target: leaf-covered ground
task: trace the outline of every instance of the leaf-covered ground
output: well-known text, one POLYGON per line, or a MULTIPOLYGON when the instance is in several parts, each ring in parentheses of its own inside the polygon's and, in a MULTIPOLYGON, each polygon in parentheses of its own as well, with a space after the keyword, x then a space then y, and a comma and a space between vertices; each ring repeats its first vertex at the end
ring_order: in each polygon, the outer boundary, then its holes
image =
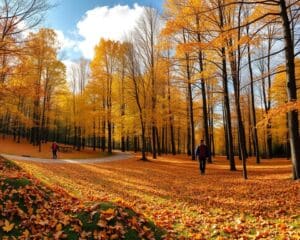
MULTIPOLYGON (((34 157, 45 158, 52 158, 51 146, 52 142, 44 143, 42 145, 41 151, 40 153, 38 147, 34 146, 26 141, 26 139, 21 139, 21 143, 16 143, 11 136, 4 136, 6 138, 0 137, 0 153, 3 153, 17 155, 23 156, 22 155, 34 157)), ((59 159, 66 158, 70 159, 89 158, 94 158, 105 157, 109 154, 101 152, 98 148, 96 152, 91 148, 80 149, 82 151, 71 150, 71 152, 63 152, 59 151, 57 154, 59 159)), ((58 145, 65 146, 63 143, 58 145)), ((69 145, 66 146, 70 147, 69 145)))
POLYGON ((62 187, 72 194, 84 200, 93 200, 123 202, 154 221, 159 226, 168 230, 173 239, 299 239, 300 235, 299 182, 291 180, 291 170, 290 161, 285 159, 273 160, 264 160, 259 166, 250 160, 248 168, 250 180, 243 180, 241 170, 234 172, 228 171, 228 162, 223 158, 216 158, 213 164, 208 164, 207 175, 200 175, 197 162, 189 160, 186 156, 176 157, 169 156, 146 162, 140 161, 136 158, 129 160, 100 164, 51 164, 47 165, 19 162, 20 165, 47 183, 62 187))
POLYGON ((164 232, 156 227, 153 223, 148 221, 141 215, 136 213, 129 207, 120 206, 107 202, 83 204, 83 202, 69 195, 65 192, 58 188, 51 190, 34 178, 29 176, 13 164, 0 158, 0 239, 131 239, 161 239, 164 234, 164 232))

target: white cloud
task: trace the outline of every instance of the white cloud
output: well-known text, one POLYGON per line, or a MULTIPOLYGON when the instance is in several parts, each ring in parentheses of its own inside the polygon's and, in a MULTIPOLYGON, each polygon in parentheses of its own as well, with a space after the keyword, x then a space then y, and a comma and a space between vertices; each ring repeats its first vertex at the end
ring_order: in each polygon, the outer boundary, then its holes
POLYGON ((60 45, 61 49, 65 50, 75 48, 77 44, 77 42, 69 38, 64 35, 63 31, 55 29, 55 33, 57 34, 57 38, 60 45))
POLYGON ((100 38, 122 41, 129 32, 133 30, 138 20, 144 11, 144 7, 134 4, 133 8, 131 8, 127 5, 123 6, 119 5, 109 8, 108 6, 98 7, 95 8, 86 12, 83 18, 77 23, 78 34, 84 39, 77 44, 84 57, 90 59, 93 57, 95 45, 99 42, 100 38))
POLYGON ((92 59, 94 54, 94 48, 99 42, 101 38, 119 41, 124 40, 129 33, 134 29, 138 20, 143 13, 144 7, 134 3, 133 9, 127 5, 123 6, 117 5, 111 8, 107 6, 97 7, 86 12, 82 19, 78 22, 76 31, 71 34, 75 39, 74 40, 66 36, 63 31, 55 29, 61 49, 60 53, 64 59, 63 62, 66 66, 67 70, 67 79, 70 84, 72 76, 72 66, 77 65, 76 61, 72 60, 78 58, 79 52, 85 58, 92 59), (82 40, 78 40, 79 36, 82 40))

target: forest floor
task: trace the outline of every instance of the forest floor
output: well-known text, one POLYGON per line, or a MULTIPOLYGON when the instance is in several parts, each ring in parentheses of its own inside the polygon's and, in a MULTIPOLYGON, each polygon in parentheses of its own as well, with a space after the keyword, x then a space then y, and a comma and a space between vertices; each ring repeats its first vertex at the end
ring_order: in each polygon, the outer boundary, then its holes
MULTIPOLYGON (((52 158, 51 146, 52 142, 44 143, 43 142, 40 153, 37 146, 33 146, 32 144, 28 143, 26 139, 21 139, 20 143, 15 142, 12 137, 6 136, 0 136, 0 153, 11 154, 15 155, 35 157, 42 158, 48 158, 48 159, 52 158)), ((72 149, 71 152, 58 152, 58 158, 65 159, 71 159, 94 158, 105 157, 109 154, 101 152, 98 148, 95 152, 92 148, 81 149, 81 151, 77 151, 72 149)), ((58 145, 63 146, 67 146, 72 147, 72 146, 61 144, 58 145)))
POLYGON ((0 157, 0 239, 6 240, 13 239, 66 239, 70 240, 89 239, 109 239, 113 240, 122 239, 126 240, 149 239, 161 239, 167 237, 167 232, 161 229, 156 227, 154 223, 148 220, 141 214, 136 213, 133 209, 127 206, 115 204, 110 202, 84 202, 77 198, 72 197, 61 188, 52 188, 42 183, 36 178, 30 175, 10 161, 0 157))
POLYGON ((94 164, 49 164, 34 162, 16 161, 18 165, 48 185, 62 188, 72 195, 85 201, 110 201, 124 204, 131 207, 137 212, 142 213, 160 227, 167 230, 172 239, 300 239, 300 182, 291 180, 291 162, 286 159, 263 160, 261 164, 256 165, 253 158, 248 161, 248 180, 243 180, 240 161, 236 159, 238 171, 233 172, 229 171, 229 165, 225 157, 216 157, 212 164, 207 165, 206 175, 199 175, 198 163, 183 155, 174 157, 169 155, 145 162, 139 160, 139 155, 126 160, 94 164))

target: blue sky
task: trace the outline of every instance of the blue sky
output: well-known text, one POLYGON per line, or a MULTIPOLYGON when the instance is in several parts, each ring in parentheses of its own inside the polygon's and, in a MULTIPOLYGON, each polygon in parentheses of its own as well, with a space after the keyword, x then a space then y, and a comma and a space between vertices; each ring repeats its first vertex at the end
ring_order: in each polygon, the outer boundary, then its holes
POLYGON ((100 38, 105 38, 115 40, 120 40, 133 29, 136 22, 143 12, 143 6, 152 7, 161 10, 164 0, 91 0, 49 0, 50 2, 57 5, 55 7, 50 9, 45 17, 44 27, 52 28, 56 30, 62 47, 61 56, 66 63, 73 61, 82 57, 89 59, 93 58, 93 50, 95 45, 99 42, 100 38))
POLYGON ((76 23, 84 16, 85 12, 99 6, 107 6, 112 7, 116 5, 127 5, 131 7, 136 3, 142 6, 149 6, 154 7, 158 9, 161 9, 164 0, 51 0, 50 2, 56 4, 57 6, 51 9, 48 13, 46 17, 46 22, 45 22, 47 26, 53 28, 57 28, 64 31, 72 30, 76 27, 76 23))

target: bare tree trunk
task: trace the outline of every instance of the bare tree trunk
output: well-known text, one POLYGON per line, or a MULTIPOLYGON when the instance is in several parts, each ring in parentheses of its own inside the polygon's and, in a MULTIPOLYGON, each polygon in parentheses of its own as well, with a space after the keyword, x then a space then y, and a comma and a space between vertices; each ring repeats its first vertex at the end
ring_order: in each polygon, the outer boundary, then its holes
MULTIPOLYGON (((191 80, 190 65, 190 58, 188 53, 185 53, 186 69, 187 78, 188 102, 189 124, 190 130, 189 132, 188 130, 188 136, 190 131, 190 135, 190 139, 188 139, 188 143, 189 143, 190 140, 191 146, 188 145, 188 149, 187 149, 189 156, 191 153, 192 159, 193 160, 195 160, 195 150, 194 152, 195 146, 195 138, 194 119, 193 105, 192 92, 191 80)), ((186 39, 184 31, 183 33, 184 43, 186 43, 186 39)))
MULTIPOLYGON (((290 22, 288 17, 286 4, 285 0, 280 0, 281 16, 284 34, 285 45, 286 67, 287 89, 288 101, 297 101, 297 93, 295 72, 294 51, 294 46, 292 38, 290 26, 290 22)), ((289 134, 291 153, 291 157, 293 168, 292 173, 293 171, 293 179, 300 179, 300 149, 299 132, 298 113, 296 110, 288 111, 288 124, 289 134)))
MULTIPOLYGON (((240 97, 240 76, 239 71, 240 71, 239 67, 241 58, 240 50, 240 46, 238 44, 237 54, 238 54, 237 58, 235 52, 233 49, 233 39, 230 37, 227 42, 228 47, 229 51, 229 61, 231 69, 232 77, 234 92, 235 105, 236 109, 238 125, 239 150, 241 154, 243 169, 243 173, 244 179, 248 179, 247 172, 246 161, 247 155, 246 146, 245 133, 242 116, 241 112, 240 97)), ((241 15, 242 3, 239 8, 238 19, 238 40, 237 40, 239 43, 241 32, 241 28, 240 23, 241 19, 241 15)))
MULTIPOLYGON (((252 66, 251 53, 250 48, 250 44, 247 44, 248 58, 248 62, 250 78, 250 98, 250 106, 251 112, 250 110, 251 116, 251 126, 253 139, 255 155, 256 157, 256 163, 259 164, 260 162, 259 150, 258 139, 256 124, 257 124, 256 117, 255 103, 254 92, 254 83, 252 66)), ((247 27, 247 33, 249 36, 249 27, 247 27)))
POLYGON ((111 122, 112 116, 112 81, 112 76, 108 76, 107 83, 108 88, 107 103, 107 120, 108 134, 107 138, 108 137, 107 141, 108 153, 112 153, 112 120, 111 122))
MULTIPOLYGON (((242 118, 240 100, 240 91, 239 86, 240 88, 239 79, 237 65, 235 59, 235 55, 231 51, 229 56, 231 69, 232 73, 232 77, 234 90, 235 106, 237 115, 238 127, 239 148, 239 150, 241 154, 243 169, 243 173, 244 179, 248 179, 247 175, 246 160, 247 157, 245 139, 245 132, 242 118)), ((229 46, 231 49, 232 45, 231 40, 229 40, 229 46)))
MULTIPOLYGON (((228 146, 227 147, 227 152, 229 160, 230 166, 230 170, 232 171, 236 171, 234 156, 233 144, 232 129, 231 120, 230 105, 228 87, 228 80, 227 71, 226 54, 225 47, 221 47, 222 65, 222 78, 223 82, 224 100, 224 108, 226 123, 226 130, 227 136, 226 138, 228 146)), ((221 8, 221 4, 219 1, 219 13, 220 27, 223 32, 224 22, 223 9, 221 8)))
POLYGON ((108 153, 112 153, 112 124, 110 120, 109 119, 107 123, 108 129, 108 153))
MULTIPOLYGON (((265 100, 267 104, 265 104, 266 106, 265 110, 267 114, 271 108, 271 92, 270 94, 271 86, 271 54, 272 40, 270 36, 269 36, 268 43, 268 54, 267 61, 268 79, 268 99, 267 101, 265 100)), ((268 158, 272 158, 273 157, 272 146, 272 134, 271 129, 272 127, 271 122, 269 119, 266 127, 267 143, 267 152, 268 158)), ((268 34, 270 35, 270 33, 268 34)))
POLYGON ((180 154, 181 153, 180 146, 181 143, 180 138, 180 127, 178 127, 177 136, 177 153, 180 154))
POLYGON ((102 152, 104 152, 106 148, 106 136, 105 132, 106 128, 106 123, 105 119, 102 120, 102 124, 101 133, 102 131, 101 138, 101 146, 102 152))
POLYGON ((161 144, 159 136, 159 132, 157 127, 155 127, 156 138, 157 144, 157 152, 158 156, 161 156, 161 144))
MULTIPOLYGON (((201 77, 201 84, 202 102, 203 106, 202 107, 202 111, 203 117, 202 121, 203 121, 204 132, 205 142, 210 152, 211 152, 210 140, 209 135, 208 116, 207 106, 206 87, 206 85, 203 77, 201 77)), ((199 51, 198 52, 198 60, 200 73, 204 71, 203 60, 203 54, 201 50, 199 51)), ((199 23, 199 17, 197 13, 196 17, 197 33, 197 39, 198 43, 201 43, 201 39, 199 23)), ((211 154, 209 154, 208 161, 210 163, 212 163, 212 159, 211 154)))
POLYGON ((95 118, 94 116, 93 123, 93 151, 97 150, 96 149, 96 123, 95 118))
POLYGON ((165 126, 163 125, 161 129, 161 153, 164 154, 166 153, 166 147, 165 142, 166 144, 165 140, 166 136, 165 135, 165 126))
POLYGON ((247 97, 249 109, 248 110, 248 120, 249 124, 248 131, 248 153, 251 158, 253 154, 252 153, 252 144, 253 134, 251 122, 252 121, 251 118, 251 112, 250 105, 251 107, 251 102, 250 98, 251 98, 250 94, 248 94, 248 99, 247 97))
MULTIPOLYGON (((129 67, 129 74, 133 84, 133 93, 138 110, 139 114, 139 118, 142 132, 142 137, 141 135, 142 141, 142 147, 141 152, 142 150, 142 156, 141 160, 145 161, 147 160, 146 155, 146 125, 144 117, 144 112, 142 103, 141 98, 140 91, 139 80, 143 79, 140 77, 139 72, 139 67, 138 62, 136 58, 136 52, 132 43, 131 46, 129 46, 127 54, 129 67)), ((136 149, 137 141, 135 141, 135 151, 136 149)), ((136 136, 135 139, 137 139, 136 136)))
MULTIPOLYGON (((168 96, 168 110, 169 118, 170 132, 171 144, 172 154, 175 155, 176 155, 175 137, 174 136, 174 128, 173 124, 174 120, 173 120, 174 118, 171 107, 171 91, 170 74, 170 70, 168 66, 167 88, 168 96)), ((168 52, 168 60, 169 58, 169 50, 168 52)))
POLYGON ((228 87, 228 80, 227 76, 226 63, 225 48, 222 48, 222 52, 223 58, 222 62, 223 62, 222 66, 223 72, 222 74, 223 78, 223 84, 224 98, 225 116, 226 120, 226 124, 227 140, 228 146, 227 151, 228 149, 228 154, 230 165, 230 170, 232 171, 236 171, 236 169, 234 157, 233 142, 232 131, 231 118, 230 105, 228 87))
POLYGON ((210 137, 210 141, 211 153, 214 158, 215 156, 215 147, 214 130, 214 108, 211 104, 210 108, 209 121, 210 137))
POLYGON ((225 152, 227 160, 231 159, 229 157, 229 152, 228 145, 229 147, 228 138, 227 123, 226 118, 227 120, 226 115, 224 100, 223 98, 223 115, 222 113, 223 119, 223 127, 224 131, 225 147, 225 152))
POLYGON ((80 151, 81 149, 81 145, 82 141, 81 143, 82 138, 81 133, 82 135, 81 131, 81 127, 78 127, 77 130, 78 130, 78 134, 77 139, 78 137, 77 142, 77 151, 80 151))
POLYGON ((125 111, 125 102, 124 98, 125 90, 124 82, 125 74, 125 60, 123 56, 122 62, 122 66, 121 81, 121 151, 124 152, 125 152, 125 139, 124 126, 123 119, 124 121, 125 111))

